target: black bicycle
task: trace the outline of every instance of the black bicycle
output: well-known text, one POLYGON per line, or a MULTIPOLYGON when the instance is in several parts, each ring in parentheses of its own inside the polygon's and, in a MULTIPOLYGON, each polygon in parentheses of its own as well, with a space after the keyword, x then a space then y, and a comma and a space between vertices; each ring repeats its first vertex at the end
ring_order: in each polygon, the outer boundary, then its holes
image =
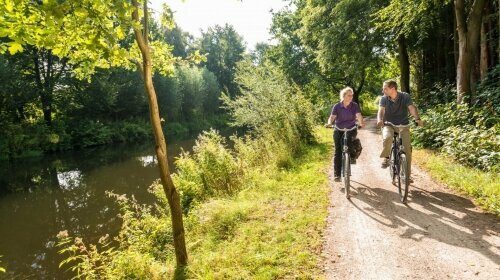
POLYGON ((346 129, 341 129, 334 125, 333 128, 339 131, 344 132, 342 143, 342 157, 341 174, 342 176, 345 189, 345 193, 347 198, 350 198, 350 181, 351 171, 350 167, 351 163, 350 155, 348 145, 347 131, 348 132, 358 128, 357 127, 356 124, 354 127, 346 129))
POLYGON ((400 132, 404 129, 409 127, 409 125, 395 125, 390 122, 384 122, 384 125, 391 126, 394 130, 393 141, 392 143, 389 164, 389 168, 390 174, 393 184, 397 185, 400 197, 401 203, 406 203, 408 194, 409 184, 410 179, 408 173, 408 162, 404 146, 403 147, 402 137, 400 132))

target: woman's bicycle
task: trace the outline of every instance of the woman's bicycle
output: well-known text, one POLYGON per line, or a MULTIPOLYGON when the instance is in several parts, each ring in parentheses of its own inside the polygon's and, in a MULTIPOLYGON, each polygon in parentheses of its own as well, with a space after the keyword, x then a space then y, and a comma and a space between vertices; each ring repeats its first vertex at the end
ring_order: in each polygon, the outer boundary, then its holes
POLYGON ((402 137, 400 132, 404 129, 409 127, 409 125, 395 125, 390 122, 384 122, 384 124, 393 128, 394 132, 390 155, 389 166, 390 175, 393 183, 397 185, 400 197, 401 203, 406 203, 407 199, 410 180, 408 173, 408 161, 403 144, 402 137))
POLYGON ((358 128, 357 124, 354 127, 346 129, 342 129, 337 127, 338 126, 332 125, 334 126, 330 126, 339 131, 344 132, 344 134, 342 140, 342 157, 341 174, 342 176, 345 189, 345 193, 347 198, 350 198, 350 184, 351 168, 350 170, 351 161, 348 144, 347 132, 352 131, 358 128))

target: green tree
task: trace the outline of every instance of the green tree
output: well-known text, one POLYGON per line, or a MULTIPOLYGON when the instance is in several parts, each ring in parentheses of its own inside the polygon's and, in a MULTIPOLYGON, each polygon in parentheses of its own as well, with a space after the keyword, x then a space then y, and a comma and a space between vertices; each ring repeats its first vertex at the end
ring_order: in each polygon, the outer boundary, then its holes
MULTIPOLYGON (((186 265, 187 261, 182 214, 179 195, 172 181, 168 167, 166 142, 161 126, 156 94, 152 80, 152 74, 154 69, 166 74, 172 73, 176 59, 171 54, 172 47, 162 43, 149 41, 149 20, 147 1, 122 1, 118 0, 104 1, 89 0, 77 1, 64 1, 46 0, 42 2, 26 0, 22 1, 0 0, 0 37, 9 38, 0 42, 0 53, 8 52, 14 54, 24 50, 25 46, 34 46, 40 49, 50 50, 51 54, 66 59, 68 63, 75 66, 73 73, 79 78, 88 77, 98 68, 120 67, 135 68, 141 72, 148 97, 151 122, 156 143, 156 150, 162 183, 170 208, 177 265, 179 267, 186 265), (129 48, 124 48, 119 42, 131 36, 133 30, 136 43, 129 48)), ((166 12, 162 18, 164 23, 173 25, 172 15, 166 12)))
POLYGON ((170 76, 166 77, 158 74, 156 74, 154 78, 154 83, 158 93, 158 100, 160 108, 161 115, 167 122, 172 121, 172 122, 181 120, 181 109, 183 97, 180 91, 180 86, 181 82, 178 77, 170 76))
POLYGON ((377 21, 376 26, 387 32, 387 37, 397 42, 397 49, 399 61, 399 66, 401 75, 400 80, 400 87, 402 91, 410 93, 410 64, 408 50, 408 38, 413 36, 416 33, 421 33, 416 35, 419 38, 426 37, 426 33, 430 27, 429 20, 435 12, 430 6, 430 1, 421 1, 418 3, 411 0, 393 0, 385 7, 375 13, 377 21))
POLYGON ((212 28, 208 28, 207 32, 202 32, 202 36, 198 43, 198 46, 201 53, 207 53, 207 61, 203 64, 209 70, 215 74, 222 89, 228 92, 230 96, 234 97, 240 93, 238 86, 235 82, 236 64, 243 59, 245 48, 242 37, 239 35, 231 25, 226 24, 224 27, 217 25, 212 28))
POLYGON ((300 11, 304 8, 305 1, 297 1, 298 8, 295 12, 289 8, 273 13, 273 17, 270 32, 279 43, 275 46, 266 51, 269 59, 279 66, 289 79, 300 86, 304 86, 312 81, 315 77, 320 76, 327 79, 326 75, 320 71, 319 66, 315 59, 313 52, 308 51, 298 35, 298 32, 302 26, 300 11))
MULTIPOLYGON (((337 91, 337 93, 340 86, 338 82, 334 77, 333 71, 321 71, 320 67, 315 55, 303 42, 298 34, 303 25, 301 19, 301 12, 304 8, 306 1, 290 1, 297 6, 297 10, 293 10, 289 7, 274 13, 270 30, 271 33, 278 43, 274 46, 260 49, 256 48, 256 51, 265 51, 264 60, 268 59, 279 67, 289 81, 297 85, 304 90, 304 95, 311 99, 317 106, 326 108, 332 101, 332 92, 337 91)), ((264 55, 260 54, 261 58, 264 55)))
POLYGON ((177 74, 180 80, 180 89, 179 87, 180 95, 183 97, 182 102, 181 110, 183 118, 188 121, 195 121, 202 116, 203 105, 205 97, 203 90, 204 85, 202 73, 202 70, 196 67, 180 67, 177 74))
POLYGON ((31 80, 26 77, 25 70, 32 65, 30 56, 25 54, 19 54, 12 56, 0 55, 0 83, 3 85, 0 88, 0 109, 3 120, 12 123, 19 123, 31 116, 32 112, 27 112, 26 104, 36 101, 36 94, 31 89, 33 85, 31 80))
POLYGON ((329 74, 335 83, 342 87, 349 86, 355 90, 355 100, 358 101, 359 94, 365 85, 367 78, 367 69, 371 66, 375 68, 385 54, 383 47, 384 37, 375 28, 372 14, 380 8, 384 1, 378 0, 337 0, 333 1, 307 1, 300 11, 301 22, 302 26, 299 31, 299 36, 304 45, 314 54, 323 72, 329 74))
POLYGON ((203 106, 205 115, 213 115, 219 111, 220 103, 221 90, 216 77, 212 72, 205 68, 203 68, 202 73, 204 84, 203 90, 204 92, 204 101, 203 106))

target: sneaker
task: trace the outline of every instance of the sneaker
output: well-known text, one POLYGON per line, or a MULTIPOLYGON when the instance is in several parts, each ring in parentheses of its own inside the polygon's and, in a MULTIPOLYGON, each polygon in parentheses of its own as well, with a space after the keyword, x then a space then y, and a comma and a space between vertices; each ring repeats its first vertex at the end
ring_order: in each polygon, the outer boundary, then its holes
POLYGON ((335 176, 334 179, 335 182, 340 182, 340 176, 335 176))
POLYGON ((389 164, 389 158, 383 158, 381 165, 382 168, 387 168, 389 164))

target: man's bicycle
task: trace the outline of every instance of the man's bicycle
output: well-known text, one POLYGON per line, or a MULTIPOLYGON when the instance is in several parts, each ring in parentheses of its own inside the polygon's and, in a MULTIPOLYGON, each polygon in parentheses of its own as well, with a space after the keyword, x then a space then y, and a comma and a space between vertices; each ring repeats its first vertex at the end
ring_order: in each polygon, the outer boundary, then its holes
POLYGON ((404 129, 409 127, 409 125, 395 125, 390 122, 385 122, 383 124, 393 128, 394 130, 393 140, 391 148, 389 164, 389 170, 390 174, 393 184, 397 185, 400 197, 401 203, 406 203, 408 194, 410 180, 408 172, 408 161, 400 132, 404 129))
POLYGON ((345 189, 345 193, 347 198, 350 198, 350 184, 351 168, 350 170, 351 161, 348 144, 347 132, 352 131, 358 128, 357 124, 354 127, 345 129, 338 128, 337 126, 333 125, 334 126, 329 126, 339 131, 344 132, 344 134, 342 140, 342 153, 341 176, 342 176, 345 189))

